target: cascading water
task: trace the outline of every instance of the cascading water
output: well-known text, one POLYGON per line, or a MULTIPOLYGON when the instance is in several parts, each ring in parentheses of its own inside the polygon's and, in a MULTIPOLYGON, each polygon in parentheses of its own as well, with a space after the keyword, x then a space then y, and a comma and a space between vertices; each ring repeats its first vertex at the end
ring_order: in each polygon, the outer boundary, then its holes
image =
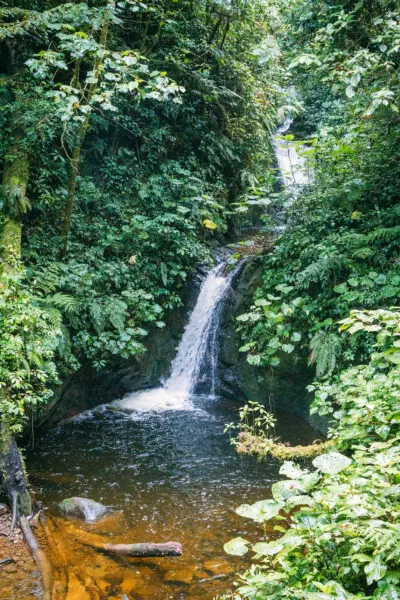
POLYGON ((279 210, 275 217, 276 226, 274 230, 276 237, 280 237, 284 232, 286 228, 285 223, 285 215, 286 209, 290 204, 294 202, 301 192, 302 188, 311 182, 312 174, 309 169, 307 161, 304 155, 300 150, 306 148, 291 140, 287 140, 283 136, 289 130, 293 122, 292 118, 288 117, 282 125, 277 130, 274 139, 274 150, 279 169, 282 184, 286 194, 287 201, 285 206, 279 210))
POLYGON ((119 408, 141 412, 160 412, 166 410, 190 410, 194 408, 191 398, 191 394, 195 388, 202 363, 208 345, 211 353, 209 362, 211 366, 210 378, 211 382, 211 394, 215 395, 215 376, 217 365, 217 339, 216 335, 224 297, 229 287, 235 271, 224 274, 225 263, 221 263, 212 269, 202 284, 197 302, 189 320, 178 348, 177 354, 171 365, 171 374, 161 387, 155 389, 138 392, 130 394, 116 404, 119 408))
POLYGON ((297 150, 293 142, 281 138, 290 128, 293 122, 293 118, 287 118, 285 122, 277 130, 274 143, 276 156, 284 187, 291 192, 294 197, 298 195, 301 188, 309 183, 310 177, 305 158, 297 150))

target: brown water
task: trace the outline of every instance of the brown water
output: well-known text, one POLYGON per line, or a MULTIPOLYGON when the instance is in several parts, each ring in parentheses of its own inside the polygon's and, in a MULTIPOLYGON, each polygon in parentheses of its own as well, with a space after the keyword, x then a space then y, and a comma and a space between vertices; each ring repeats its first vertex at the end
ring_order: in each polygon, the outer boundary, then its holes
MULTIPOLYGON (((197 410, 171 411, 146 415, 125 414, 105 408, 61 425, 37 440, 35 450, 28 455, 27 465, 32 484, 37 494, 49 508, 49 514, 57 515, 56 503, 69 496, 82 496, 94 499, 111 507, 114 512, 111 517, 95 524, 76 524, 72 527, 62 520, 50 520, 50 527, 58 545, 59 579, 59 597, 53 600, 117 599, 122 600, 209 599, 232 588, 236 575, 249 564, 248 558, 227 557, 222 545, 233 537, 240 535, 255 541, 262 539, 262 532, 251 522, 236 515, 233 509, 239 505, 270 497, 270 485, 278 479, 279 464, 270 457, 259 463, 254 457, 238 457, 223 430, 225 424, 237 418, 237 406, 230 401, 206 397, 196 397, 192 400, 197 410), (81 544, 75 534, 77 525, 82 530, 99 534, 120 542, 175 541, 183 543, 184 554, 181 558, 143 559, 110 558, 81 544)), ((275 433, 284 440, 296 444, 309 444, 318 436, 307 424, 292 415, 279 414, 275 433)))

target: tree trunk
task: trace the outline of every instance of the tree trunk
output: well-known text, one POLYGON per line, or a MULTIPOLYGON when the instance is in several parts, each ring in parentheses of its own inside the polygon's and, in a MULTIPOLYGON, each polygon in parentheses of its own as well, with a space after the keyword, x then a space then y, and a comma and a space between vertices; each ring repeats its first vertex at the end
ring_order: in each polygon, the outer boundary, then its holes
POLYGON ((2 192, 3 198, 7 213, 6 222, 0 237, 0 243, 1 247, 0 254, 1 258, 0 273, 6 273, 11 274, 17 270, 21 255, 21 244, 22 230, 21 215, 25 212, 28 205, 26 194, 29 172, 29 163, 27 154, 18 147, 18 143, 14 143, 8 150, 4 168, 2 192))
POLYGON ((66 254, 69 233, 71 228, 71 222, 76 189, 82 145, 85 138, 87 129, 89 125, 90 112, 86 115, 85 120, 81 125, 79 129, 75 143, 72 150, 71 165, 71 169, 69 182, 67 199, 65 207, 63 227, 63 254, 66 254))
MULTIPOLYGON (((2 192, 5 206, 7 211, 5 224, 0 236, 0 242, 1 246, 0 253, 1 260, 0 275, 11 275, 17 272, 21 256, 21 240, 22 230, 21 215, 27 207, 26 192, 29 173, 28 155, 20 148, 19 141, 22 135, 17 125, 14 131, 14 142, 8 150, 4 168, 2 192)), ((0 477, 14 514, 26 515, 31 513, 31 505, 30 496, 27 490, 27 484, 22 460, 9 424, 4 419, 0 419, 0 477)), ((3 388, 2 394, 7 396, 7 390, 3 388)), ((0 294, 3 285, 0 281, 0 294)))
MULTIPOLYGON (((26 195, 29 173, 29 162, 27 154, 22 146, 23 132, 18 125, 18 116, 12 121, 13 137, 13 143, 8 150, 4 167, 2 192, 6 214, 6 221, 0 236, 0 276, 11 276, 18 273, 21 259, 22 216, 29 206, 26 195)), ((28 490, 24 464, 9 422, 0 416, 0 482, 12 508, 12 529, 18 520, 27 545, 37 563, 41 573, 43 593, 43 600, 51 600, 51 567, 45 555, 39 546, 26 517, 32 513, 32 507, 31 498, 28 490)), ((8 394, 7 389, 3 388, 0 393, 7 398, 8 394)), ((0 293, 2 293, 4 284, 0 278, 0 293)))
POLYGON ((27 482, 23 463, 15 439, 8 426, 5 422, 0 422, 0 468, 1 482, 4 490, 8 498, 14 514, 21 515, 29 515, 32 511, 30 495, 27 489, 27 482))

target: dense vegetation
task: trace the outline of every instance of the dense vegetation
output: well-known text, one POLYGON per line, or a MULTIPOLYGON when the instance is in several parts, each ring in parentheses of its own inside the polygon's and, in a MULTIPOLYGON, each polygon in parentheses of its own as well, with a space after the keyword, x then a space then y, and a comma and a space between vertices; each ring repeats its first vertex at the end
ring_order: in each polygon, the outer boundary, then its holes
MULTIPOLYGON (((116 0, 64 3, 53 0, 20 0, 0 9, 0 156, 2 175, 0 207, 0 468, 4 489, 22 514, 30 512, 30 500, 13 439, 33 410, 50 399, 56 386, 81 365, 99 369, 144 353, 149 332, 165 326, 169 315, 181 302, 182 287, 197 264, 212 257, 212 247, 231 238, 252 215, 253 205, 283 204, 287 215, 287 229, 263 261, 263 276, 250 308, 237 319, 248 361, 261 369, 276 369, 289 358, 302 367, 315 364, 312 410, 331 417, 331 449, 306 468, 287 461, 280 471, 290 479, 273 485, 273 499, 239 507, 238 514, 262 523, 268 540, 254 544, 255 564, 242 578, 240 597, 252 599, 378 600, 399 598, 399 412, 400 316, 396 307, 400 299, 399 102, 400 13, 397 0, 294 0, 284 3, 277 0, 116 0), (313 169, 312 181, 293 200, 291 192, 278 192, 270 137, 279 121, 289 114, 297 116, 292 131, 313 169)), ((242 415, 256 414, 255 438, 269 439, 272 416, 252 404, 242 415)), ((244 555, 252 542, 238 538, 225 546, 230 553, 244 555)))
MULTIPOLYGON (((253 546, 257 565, 245 574, 240 591, 241 598, 280 600, 286 598, 322 600, 335 599, 398 598, 400 593, 398 509, 399 401, 398 377, 400 325, 396 307, 400 296, 399 244, 399 195, 397 183, 399 172, 399 68, 400 16, 397 2, 293 1, 286 12, 283 38, 290 71, 305 108, 292 130, 306 142, 315 177, 289 209, 288 229, 264 261, 263 281, 248 312, 238 318, 249 363, 273 369, 290 356, 300 364, 315 364, 317 380, 308 389, 314 396, 312 410, 331 417, 330 437, 335 449, 313 460, 312 472, 286 462, 280 471, 290 479, 272 486, 273 499, 237 509, 239 514, 263 523, 268 540, 253 546)), ((235 540, 226 550, 239 554, 246 553, 250 540, 235 540)), ((269 439, 268 429, 258 437, 269 439)))
POLYGON ((164 327, 167 314, 181 303, 181 290, 191 270, 209 254, 210 244, 232 229, 232 204, 252 181, 256 156, 263 154, 271 161, 267 132, 272 130, 279 94, 276 87, 265 84, 280 68, 261 51, 277 23, 273 8, 260 1, 227 3, 186 1, 61 3, 39 1, 14 3, 0 11, 1 125, 0 149, 3 171, 2 202, 2 235, 1 380, 4 391, 0 411, 11 426, 20 428, 27 407, 48 400, 55 383, 84 363, 99 369, 120 358, 139 357, 145 351, 147 334, 153 327, 164 327))

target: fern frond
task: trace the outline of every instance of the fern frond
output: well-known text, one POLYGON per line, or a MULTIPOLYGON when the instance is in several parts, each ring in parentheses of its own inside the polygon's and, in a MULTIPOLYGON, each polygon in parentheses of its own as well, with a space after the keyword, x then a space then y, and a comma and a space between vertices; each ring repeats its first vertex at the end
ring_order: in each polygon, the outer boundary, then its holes
POLYGON ((45 314, 46 320, 49 325, 53 331, 59 330, 62 324, 62 315, 60 311, 56 308, 54 306, 48 305, 44 302, 40 303, 42 309, 45 314))
POLYGON ((105 315, 101 305, 98 302, 94 301, 89 304, 88 308, 93 321, 94 328, 96 329, 97 333, 101 333, 104 329, 106 320, 105 319, 105 315))
POLYGON ((119 299, 114 297, 109 299, 107 306, 105 308, 105 314, 108 318, 111 323, 120 333, 124 330, 125 326, 125 321, 128 314, 127 309, 126 303, 119 299))
POLYGON ((73 296, 59 292, 47 297, 45 300, 47 304, 53 305, 57 308, 69 315, 75 314, 78 310, 79 304, 77 300, 73 296))
POLYGON ((32 286, 34 290, 40 293, 45 296, 54 293, 58 289, 60 285, 60 281, 62 274, 62 270, 63 264, 58 262, 54 262, 50 263, 47 263, 46 266, 39 269, 35 272, 35 278, 32 286))
POLYGON ((338 239, 336 243, 344 248, 344 250, 350 249, 351 250, 358 248, 365 245, 368 241, 368 236, 364 234, 353 233, 349 233, 342 236, 338 239))
POLYGON ((297 279, 297 285, 306 289, 313 283, 326 282, 330 280, 332 274, 336 273, 337 274, 342 270, 344 261, 342 255, 335 253, 323 256, 321 258, 307 266, 303 271, 298 274, 297 279))
POLYGON ((379 549, 379 554, 384 555, 387 562, 392 561, 398 562, 400 559, 400 525, 395 523, 387 523, 381 522, 379 527, 370 527, 366 535, 366 540, 371 543, 377 548, 379 549))
POLYGON ((364 259, 368 258, 373 255, 374 255, 374 253, 372 249, 368 247, 361 247, 354 251, 351 258, 358 259, 364 259))
POLYGON ((381 241, 386 243, 395 240, 396 238, 400 238, 400 226, 396 226, 389 228, 378 228, 371 232, 368 236, 368 240, 372 242, 377 241, 381 241))
POLYGON ((319 331, 312 339, 310 343, 311 353, 309 362, 311 365, 316 364, 316 371, 317 377, 332 373, 341 354, 341 340, 337 334, 323 331, 319 331))

